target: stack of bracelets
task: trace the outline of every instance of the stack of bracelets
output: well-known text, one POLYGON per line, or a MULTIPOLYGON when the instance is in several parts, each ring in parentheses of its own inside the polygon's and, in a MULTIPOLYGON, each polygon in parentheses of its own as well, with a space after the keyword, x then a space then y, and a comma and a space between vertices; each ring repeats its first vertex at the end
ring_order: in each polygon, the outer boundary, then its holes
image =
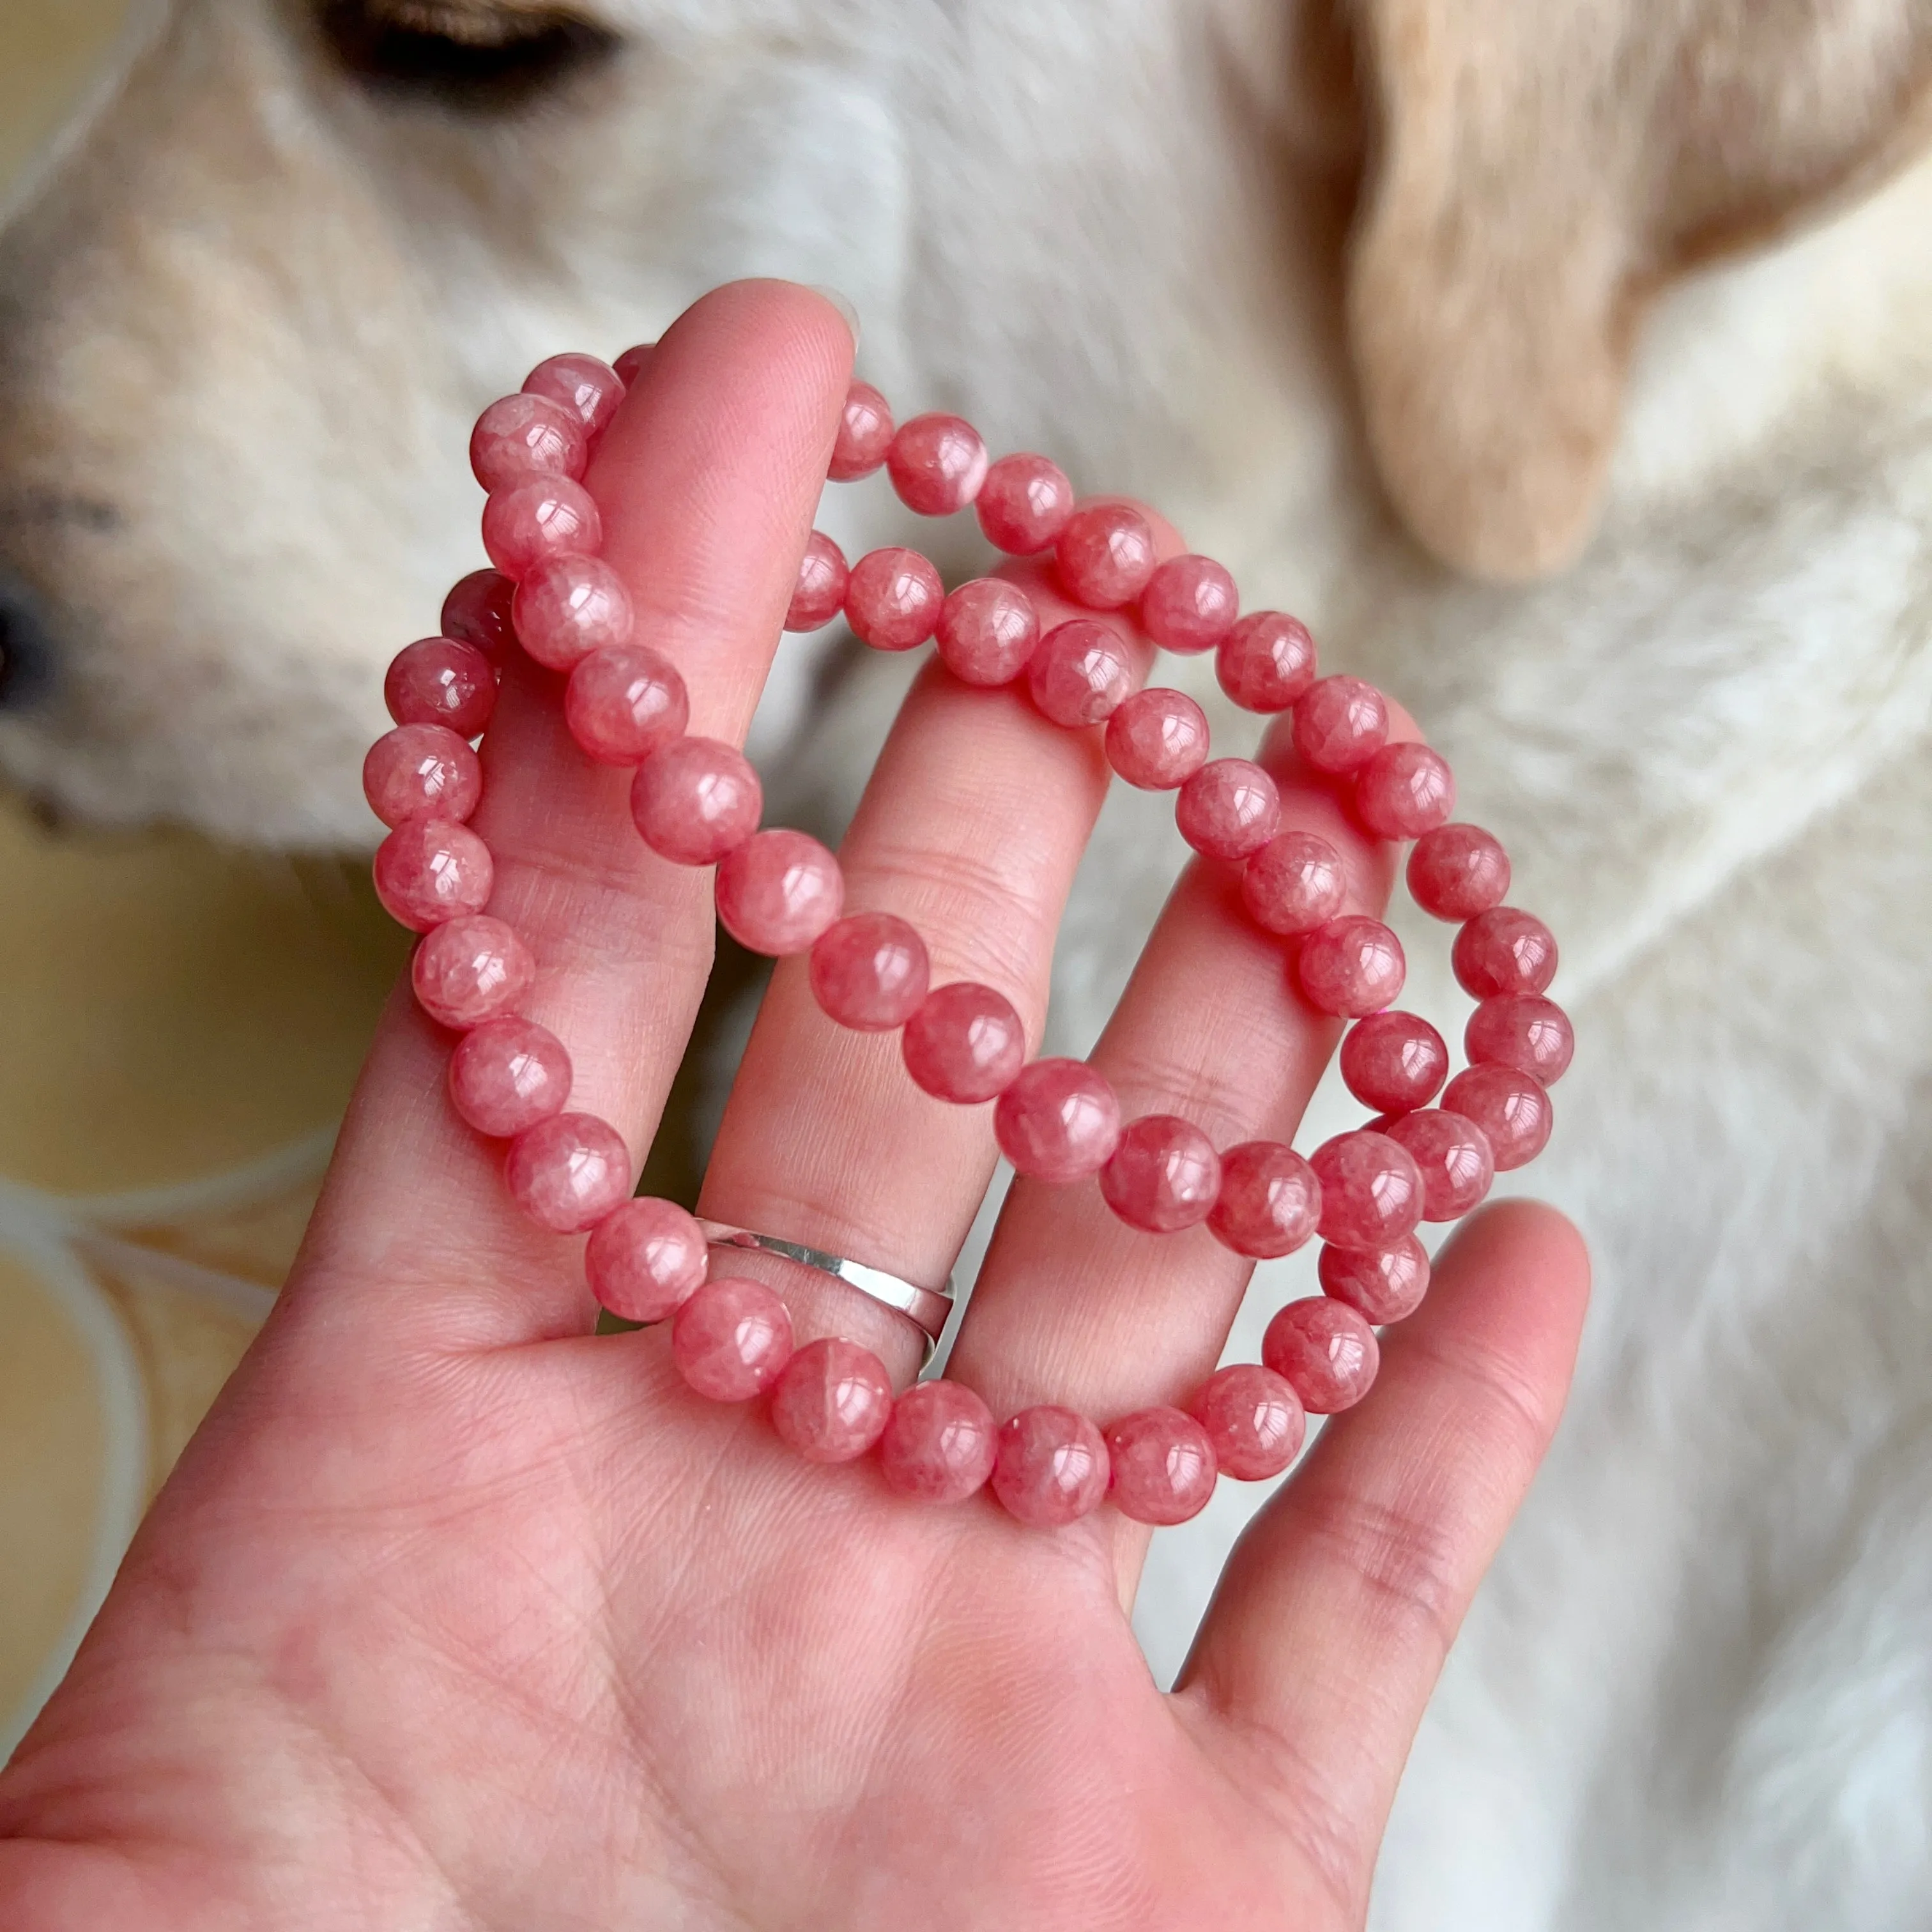
POLYGON ((1255 762, 1210 757, 1207 717, 1181 691, 1136 686, 1134 659, 1112 628, 1082 618, 1048 629, 1016 584, 984 577, 946 593, 932 563, 910 548, 878 549, 852 564, 820 532, 806 546, 785 628, 813 630, 841 614, 867 646, 902 652, 931 640, 954 676, 974 687, 1024 682, 1036 708, 1061 728, 1103 732, 1111 768, 1135 787, 1176 791, 1178 829, 1194 850, 1239 867, 1245 907, 1286 945, 1294 983, 1319 1012, 1354 1021, 1340 1050, 1346 1084, 1378 1118, 1303 1156, 1267 1140, 1217 1150, 1197 1126, 1168 1114, 1125 1121, 1108 1082, 1081 1060, 1025 1058, 1022 1020, 999 991, 970 982, 929 987, 927 949, 911 925, 884 912, 845 915, 838 859, 800 831, 760 829, 760 782, 734 746, 686 734, 687 693, 675 667, 634 634, 631 601, 599 551, 600 513, 579 479, 649 347, 607 364, 583 355, 554 357, 481 416, 470 445, 491 568, 465 578, 443 605, 440 634, 404 649, 385 682, 394 728, 368 754, 364 789, 388 832, 374 862, 382 904, 422 938, 411 970, 421 1007, 456 1034, 448 1090, 464 1121, 507 1145, 507 1186, 526 1215, 559 1235, 588 1232, 585 1271, 602 1306, 634 1323, 669 1320, 677 1369, 699 1395, 732 1403, 768 1394, 776 1432, 809 1460, 842 1462, 872 1451, 894 1490, 931 1502, 958 1502, 988 1484, 1006 1510, 1030 1525, 1070 1522, 1107 1497, 1140 1522, 1180 1522, 1205 1504, 1220 1472, 1250 1480, 1278 1474, 1299 1451, 1307 1412, 1334 1413, 1360 1400, 1377 1370, 1376 1328, 1414 1310, 1430 1275, 1417 1225, 1459 1218, 1546 1144, 1553 1119, 1547 1090, 1570 1060, 1570 1024, 1547 998, 1558 952, 1543 922, 1504 904, 1510 866, 1493 836, 1450 819, 1454 784, 1445 761, 1420 742, 1390 743, 1383 697, 1352 676, 1319 676, 1308 631, 1274 610, 1240 616, 1232 577, 1205 556, 1157 559, 1146 519, 1120 501, 1077 502, 1064 472, 1039 454, 989 458, 981 437, 958 416, 927 413, 896 428, 884 397, 855 381, 845 402, 829 476, 847 482, 884 466, 904 504, 931 517, 974 506, 985 536, 1010 556, 1051 552, 1059 584, 1084 609, 1132 613, 1154 643, 1179 653, 1214 652, 1220 683, 1236 705, 1264 715, 1292 710, 1292 742, 1305 765, 1336 781, 1358 825, 1379 839, 1414 842, 1406 876, 1424 911, 1458 924, 1452 964, 1477 1006, 1464 1036, 1468 1067, 1450 1081, 1444 1040, 1423 1018, 1391 1009, 1406 976, 1397 936, 1376 919, 1345 914, 1342 856, 1318 836, 1280 829, 1276 785, 1255 762), (478 754, 506 654, 517 648, 567 678, 565 717, 586 757, 634 770, 630 807, 645 843, 676 864, 715 867, 717 918, 744 946, 774 957, 806 952, 818 1004, 839 1026, 898 1034, 909 1077, 943 1102, 994 1104, 997 1142, 1018 1174, 1058 1184, 1093 1175, 1115 1216, 1154 1234, 1205 1225, 1240 1256, 1278 1258, 1320 1234, 1319 1294, 1289 1303, 1267 1328, 1262 1363, 1220 1369, 1189 1404, 1095 1422, 1056 1404, 1029 1408, 1001 1422, 956 1381, 922 1380, 898 1397, 875 1354, 837 1338, 795 1346, 785 1304, 760 1282, 710 1271, 712 1249, 766 1246, 904 1291, 896 1304, 937 1340, 945 1294, 694 1217, 668 1201, 632 1197, 632 1154, 604 1120, 568 1109, 572 1066, 562 1042, 517 1011, 536 968, 518 933, 490 914, 492 855, 466 824, 482 793, 478 754))

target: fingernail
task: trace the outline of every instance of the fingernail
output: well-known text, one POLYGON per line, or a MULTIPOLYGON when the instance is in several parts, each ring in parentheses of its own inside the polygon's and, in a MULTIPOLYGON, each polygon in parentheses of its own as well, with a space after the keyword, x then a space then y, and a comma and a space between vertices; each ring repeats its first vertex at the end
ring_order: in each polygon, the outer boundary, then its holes
POLYGON ((856 307, 842 292, 829 286, 814 284, 808 286, 838 311, 847 323, 856 350, 860 340, 861 326, 856 307))

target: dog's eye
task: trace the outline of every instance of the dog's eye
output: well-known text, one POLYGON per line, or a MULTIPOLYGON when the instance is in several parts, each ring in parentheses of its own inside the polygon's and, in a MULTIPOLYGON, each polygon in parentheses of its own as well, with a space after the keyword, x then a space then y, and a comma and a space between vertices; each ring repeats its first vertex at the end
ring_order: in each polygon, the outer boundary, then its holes
POLYGON ((452 106, 478 107, 509 106, 613 51, 616 36, 564 8, 535 0, 325 0, 321 14, 322 32, 345 68, 370 84, 403 93, 433 97, 452 106))

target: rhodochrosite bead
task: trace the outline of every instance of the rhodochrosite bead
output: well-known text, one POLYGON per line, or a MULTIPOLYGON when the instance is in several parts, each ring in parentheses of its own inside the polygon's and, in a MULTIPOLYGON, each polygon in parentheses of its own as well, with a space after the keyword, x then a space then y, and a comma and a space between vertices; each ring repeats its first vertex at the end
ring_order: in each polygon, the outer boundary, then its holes
POLYGON ((821 532, 812 532, 800 562, 798 577, 784 622, 784 630, 794 632, 808 632, 822 627, 842 611, 848 587, 849 572, 844 556, 836 543, 821 532))
POLYGON ((938 655, 954 675, 968 684, 990 688, 1009 683, 1024 669, 1040 640, 1038 616, 1031 599, 1016 586, 997 578, 980 578, 962 585, 945 598, 937 624, 935 638, 938 655))
POLYGON ((934 412, 911 418, 898 429, 889 446, 886 463, 895 490, 906 506, 922 515, 948 515, 972 502, 979 493, 988 467, 988 452, 980 435, 962 418, 934 412))
POLYGON ((621 1318, 644 1324, 668 1318, 705 1282, 709 1251, 702 1229, 692 1216, 670 1201, 643 1197, 625 1202, 597 1223, 586 1249, 586 1276, 600 1305, 621 1318))
POLYGON ((1151 687, 1127 697, 1108 719, 1104 746, 1112 770, 1126 782, 1142 790, 1164 790, 1178 788, 1203 766, 1210 748, 1210 727, 1200 705, 1178 690, 1151 687))
POLYGON ((752 835, 763 810, 762 789, 756 772, 740 752, 717 740, 682 736, 655 752, 640 766, 632 785, 630 808, 645 843, 661 856, 684 865, 713 864, 752 835))
POLYGON ((1340 1246, 1367 1249, 1388 1248, 1412 1233, 1422 1217, 1424 1201, 1424 1179, 1409 1150, 1384 1133, 1364 1130, 1338 1135, 1317 1149, 1309 1161, 1322 1189, 1318 1229, 1325 1240, 1340 1246))
POLYGON ((1012 555, 1034 555, 1052 544, 1073 513, 1076 500, 1071 482, 1058 466, 1038 454, 1018 453, 1000 458, 989 466, 975 502, 982 533, 997 548, 1012 555))
POLYGON ((940 574, 928 560, 916 551, 902 548, 887 548, 869 552, 850 567, 844 607, 848 623, 859 640, 875 649, 896 651, 913 649, 932 635, 946 597, 940 574))
POLYGON ((554 474, 580 480, 587 462, 587 445, 584 424, 574 413, 544 396, 521 394, 501 398, 483 411, 472 432, 469 450, 472 473, 487 493, 534 475, 554 474))
POLYGON ((1054 545, 1055 567, 1062 586, 1075 602, 1096 610, 1118 609, 1133 602, 1148 584, 1156 566, 1156 553, 1151 529, 1141 513, 1128 503, 1103 500, 1077 508, 1059 532, 1054 545))
POLYGON ((1388 1007, 1400 994, 1406 977, 1406 962, 1397 936, 1386 925, 1364 916, 1351 915, 1331 920, 1305 937, 1301 944, 1295 969, 1301 990, 1316 1010, 1336 1017, 1360 1017, 1388 1007))
POLYGON ((772 1387, 771 1418, 777 1434, 807 1461, 828 1464, 849 1462, 865 1454, 878 1441, 886 1425, 892 1406, 891 1385, 884 1366, 872 1352, 849 1341, 826 1337, 806 1343, 794 1352, 772 1387))
POLYGON ((1264 610, 1238 620, 1216 649, 1216 674, 1222 688, 1234 704, 1250 711, 1270 715, 1288 709, 1300 700, 1314 682, 1317 653, 1311 636, 1299 620, 1279 612, 1264 610))
POLYGON ((1456 789, 1448 763, 1425 744, 1407 742, 1384 746, 1366 760, 1356 775, 1353 800, 1356 815, 1364 827, 1377 837, 1390 841, 1409 840, 1444 824, 1453 808, 1456 789))
POLYGON ((482 1022, 465 1035, 452 1054, 448 1071, 448 1090, 458 1114, 477 1131, 492 1138, 508 1138, 561 1113, 570 1093, 573 1072, 568 1055, 560 1041, 547 1029, 521 1016, 507 1015, 482 1022))
POLYGON ((1070 728, 1105 722, 1132 693, 1137 672, 1127 644, 1107 626, 1091 620, 1076 619, 1056 626, 1043 636, 1026 666, 1028 688, 1035 706, 1052 722, 1070 728))
POLYGON ((411 930, 424 932, 449 920, 482 910, 494 886, 494 862, 484 842, 462 824, 442 818, 416 816, 398 826, 378 847, 373 870, 377 897, 392 916, 411 930))
POLYGON ((506 1178, 512 1196, 529 1217, 553 1233, 568 1234, 587 1231, 630 1196, 632 1182, 630 1156, 623 1140, 608 1124, 590 1114, 564 1112, 524 1131, 513 1140, 506 1161, 506 1178))
POLYGON ((1448 1074, 1449 1056, 1446 1044, 1436 1028, 1417 1015, 1394 1010, 1372 1013, 1359 1021, 1344 1037, 1340 1055, 1340 1072, 1351 1093, 1378 1114, 1398 1114, 1426 1106, 1440 1090, 1448 1074))
POLYGON ((1509 994, 1544 992, 1553 979, 1558 964, 1556 943, 1547 926, 1534 916, 1510 907, 1498 906, 1475 916, 1462 926, 1452 946, 1451 962, 1458 982, 1479 1000, 1509 994))
POLYGON ((448 637, 423 639, 406 647, 392 662, 385 678, 385 700, 391 716, 398 724, 439 724, 468 740, 483 731, 493 712, 496 695, 496 676, 489 660, 476 645, 448 637))
POLYGON ((398 727, 376 740, 365 756, 362 781, 367 800, 378 818, 392 828, 425 814, 462 822, 472 816, 482 796, 482 772, 478 756, 463 738, 440 724, 410 724, 398 727))
POLYGON ((1111 1498, 1122 1514, 1136 1521, 1160 1526, 1180 1523, 1198 1514, 1213 1494, 1217 1469, 1214 1450, 1206 1430, 1194 1418, 1174 1407, 1156 1407, 1134 1413, 1113 1424, 1103 1434, 1109 1461, 1111 1498))
POLYGON ((1546 1090, 1529 1076, 1505 1066, 1488 1065, 1471 1067, 1450 1082, 1442 1097, 1442 1107, 1470 1119, 1481 1131, 1490 1144, 1496 1172, 1510 1172, 1532 1161, 1546 1144, 1553 1124, 1553 1109, 1546 1090))
POLYGON ((684 1301, 672 1320, 672 1352, 680 1374, 693 1391, 713 1401, 731 1402, 749 1400, 775 1383, 792 1353, 793 1326, 784 1302, 769 1288, 747 1278, 727 1276, 706 1282, 684 1301))
POLYGON ((622 399, 625 384, 614 369, 598 359, 585 354, 571 352, 548 358, 530 372, 522 386, 525 394, 545 397, 560 404, 578 418, 593 442, 608 427, 622 399))
POLYGON ((486 502, 482 519, 483 547, 499 571, 518 581, 548 558, 567 554, 584 554, 596 551, 602 543, 602 520, 595 502, 582 485, 565 477, 555 477, 526 481, 493 494, 486 502))
POLYGON ((1042 1405, 1022 1410, 1007 1420, 999 1430, 995 1463, 991 1480, 994 1493, 1008 1512, 1024 1524, 1040 1527, 1061 1526, 1090 1513, 1105 1496, 1110 1477, 1106 1444, 1094 1423, 1077 1412, 1058 1405, 1042 1405))
POLYGON ((1372 1325, 1384 1325, 1406 1318, 1421 1304, 1429 1283, 1430 1268, 1426 1252, 1412 1235, 1387 1249, 1362 1250, 1324 1245, 1318 1259, 1318 1277, 1324 1293, 1352 1306, 1372 1325))
POLYGON ((856 380, 850 384, 843 408, 828 472, 831 481, 853 482, 874 472, 884 463, 894 436, 893 416, 884 397, 872 386, 856 380))
POLYGON ((432 1020, 451 1028, 468 1029, 505 1012, 521 998, 535 980, 535 962, 526 945, 512 927, 500 920, 480 914, 453 920, 434 929, 417 946, 411 965, 412 984, 418 1003, 432 1020))
POLYGON ((1464 1115, 1438 1108, 1427 1108, 1405 1114, 1388 1126, 1385 1133, 1408 1150, 1420 1172, 1424 1189, 1423 1219, 1433 1222, 1451 1221, 1470 1211, 1487 1195, 1494 1178, 1493 1155, 1485 1135, 1464 1115))
POLYGON ((517 644, 511 614, 515 584, 498 571, 489 568, 470 573, 456 584, 444 602, 438 622, 442 636, 472 644, 494 664, 502 664, 517 644))
POLYGON ((1314 770, 1332 774, 1352 772, 1364 766, 1381 748, 1387 737, 1388 718, 1385 702, 1376 688, 1360 679, 1341 674, 1316 680, 1294 706, 1292 740, 1298 754, 1314 770))
POLYGON ((554 670, 566 671, 594 650, 628 644, 635 626, 633 606, 621 580, 609 566, 595 556, 566 554, 536 563, 518 585, 512 608, 516 633, 528 656, 554 670))
POLYGON ((1316 1414, 1334 1414, 1354 1405, 1366 1394, 1378 1367, 1379 1350, 1369 1322, 1353 1306, 1322 1294, 1290 1303, 1276 1314, 1264 1333, 1262 1347, 1263 1364, 1288 1382, 1306 1410, 1316 1414))
POLYGON ((902 1034, 902 1054, 910 1078, 924 1090, 941 1100, 968 1105, 993 1099, 1015 1079, 1024 1062, 1024 1037, 1021 1021, 1010 1003, 994 989, 975 982, 958 981, 933 990, 905 1024, 902 1034))
POLYGON ((773 829, 756 832, 719 861, 716 883, 716 915, 728 932, 748 950, 771 956, 784 956, 807 950, 833 923, 842 908, 844 880, 836 856, 819 842, 796 830, 773 829))
POLYGON ((1316 1232, 1322 1206, 1321 1185, 1308 1161, 1282 1143, 1254 1140, 1227 1150, 1220 1155, 1221 1178, 1219 1193, 1208 1221, 1210 1230, 1223 1244, 1238 1253, 1257 1259, 1280 1258, 1302 1246, 1316 1232))
POLYGON ((962 1501, 982 1489, 992 1474, 997 1453, 998 1430, 990 1410, 979 1396, 957 1382, 940 1379, 914 1384, 895 1404, 878 1444, 879 1466, 887 1485, 899 1493, 923 1502, 944 1504, 962 1501))
POLYGON ((1176 807, 1176 824, 1186 842, 1207 856, 1231 860, 1246 857, 1267 844, 1276 836, 1280 815, 1279 791, 1273 779, 1258 765, 1242 758, 1222 758, 1207 762, 1180 787, 1176 807))
POLYGON ((1412 898, 1424 910, 1442 920, 1469 920, 1499 904, 1508 891, 1510 866, 1503 848, 1490 834, 1473 825, 1451 824, 1425 833, 1417 842, 1408 861, 1406 878, 1412 898))
POLYGON ((1284 1377, 1259 1364, 1240 1364, 1224 1367, 1209 1378, 1190 1405, 1192 1414, 1206 1432, 1220 1471, 1240 1480, 1257 1480, 1274 1477, 1286 1469, 1299 1452, 1306 1430, 1305 1411, 1292 1387, 1284 1377))
POLYGON ((1537 994, 1504 994, 1483 1001, 1470 1017, 1464 1035, 1466 1053, 1472 1064, 1494 1064, 1511 1066, 1546 1087, 1561 1078, 1570 1064, 1574 1049, 1574 1034, 1568 1018, 1555 1003, 1537 994))
POLYGON ((844 917, 831 926, 812 947, 809 970, 813 992, 823 1012, 838 1024, 860 1030, 884 1031, 902 1026, 922 1005, 928 989, 929 961, 926 947, 916 930, 902 918, 873 912, 844 917))
POLYGON ((1141 596, 1140 614, 1142 627, 1156 644, 1179 653, 1196 653, 1215 648, 1231 631, 1238 613, 1238 594, 1233 579, 1222 566, 1204 556, 1184 554, 1157 566, 1141 596))
POLYGON ((579 661, 572 672, 565 694, 565 719, 574 740, 586 754, 602 763, 621 766, 635 765, 682 735, 688 716, 688 698, 682 680, 670 660, 647 647, 634 644, 598 650, 579 661))
POLYGON ((1298 936, 1312 931, 1340 914, 1346 894, 1346 874, 1340 854, 1327 841, 1310 832, 1292 830, 1279 834, 1249 858, 1242 875, 1242 896, 1252 917, 1264 929, 1285 936, 1298 936))
POLYGON ((1050 1183, 1066 1184, 1099 1171, 1114 1150, 1120 1137, 1120 1114, 1117 1097, 1106 1079, 1082 1060, 1047 1057, 1028 1064, 999 1096, 994 1115, 995 1138, 1017 1173, 1050 1183))
POLYGON ((1121 1130, 1118 1144, 1100 1172, 1100 1190, 1112 1210, 1126 1225, 1150 1232, 1172 1232, 1197 1225, 1208 1216, 1217 1198, 1221 1180, 1221 1162, 1206 1133, 1184 1118, 1168 1114, 1139 1117, 1121 1130))

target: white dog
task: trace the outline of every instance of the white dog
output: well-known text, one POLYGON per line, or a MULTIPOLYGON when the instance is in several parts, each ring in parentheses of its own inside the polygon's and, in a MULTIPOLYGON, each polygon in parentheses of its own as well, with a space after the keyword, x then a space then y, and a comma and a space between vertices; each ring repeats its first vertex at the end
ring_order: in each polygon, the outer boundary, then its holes
MULTIPOLYGON (((156 0, 115 84, 36 182, 0 257, 0 760, 58 808, 120 819, 164 815, 286 846, 365 842, 357 765, 382 723, 379 668, 476 558, 476 498, 458 458, 468 418, 543 353, 648 336, 704 286, 752 272, 836 286, 863 315, 865 370, 908 406, 958 406, 999 446, 1046 448, 1087 485, 1143 493, 1238 569, 1250 599, 1300 610, 1337 663, 1386 680, 1456 765, 1464 808, 1519 854, 1517 898, 1552 919, 1582 1045, 1540 1185, 1582 1217, 1600 1287, 1567 1427, 1457 1651, 1406 1782, 1378 1888, 1378 1923, 1407 1929, 1909 1928, 1932 1921, 1932 5, 1919 0, 1354 0, 1339 22, 1324 0, 981 0, 956 7, 849 0, 156 0)), ((1102 829, 1063 952, 1063 1026, 1088 1038, 1174 860, 1126 800, 1102 829)), ((883 707, 861 679, 805 734, 809 654, 790 646, 763 748, 796 793, 848 794, 883 707)), ((1151 1654, 1171 1665, 1241 1504, 1225 1494, 1214 1514, 1158 1542, 1142 1612, 1151 1654)), ((875 540, 890 513, 861 496, 841 536, 875 540)))

